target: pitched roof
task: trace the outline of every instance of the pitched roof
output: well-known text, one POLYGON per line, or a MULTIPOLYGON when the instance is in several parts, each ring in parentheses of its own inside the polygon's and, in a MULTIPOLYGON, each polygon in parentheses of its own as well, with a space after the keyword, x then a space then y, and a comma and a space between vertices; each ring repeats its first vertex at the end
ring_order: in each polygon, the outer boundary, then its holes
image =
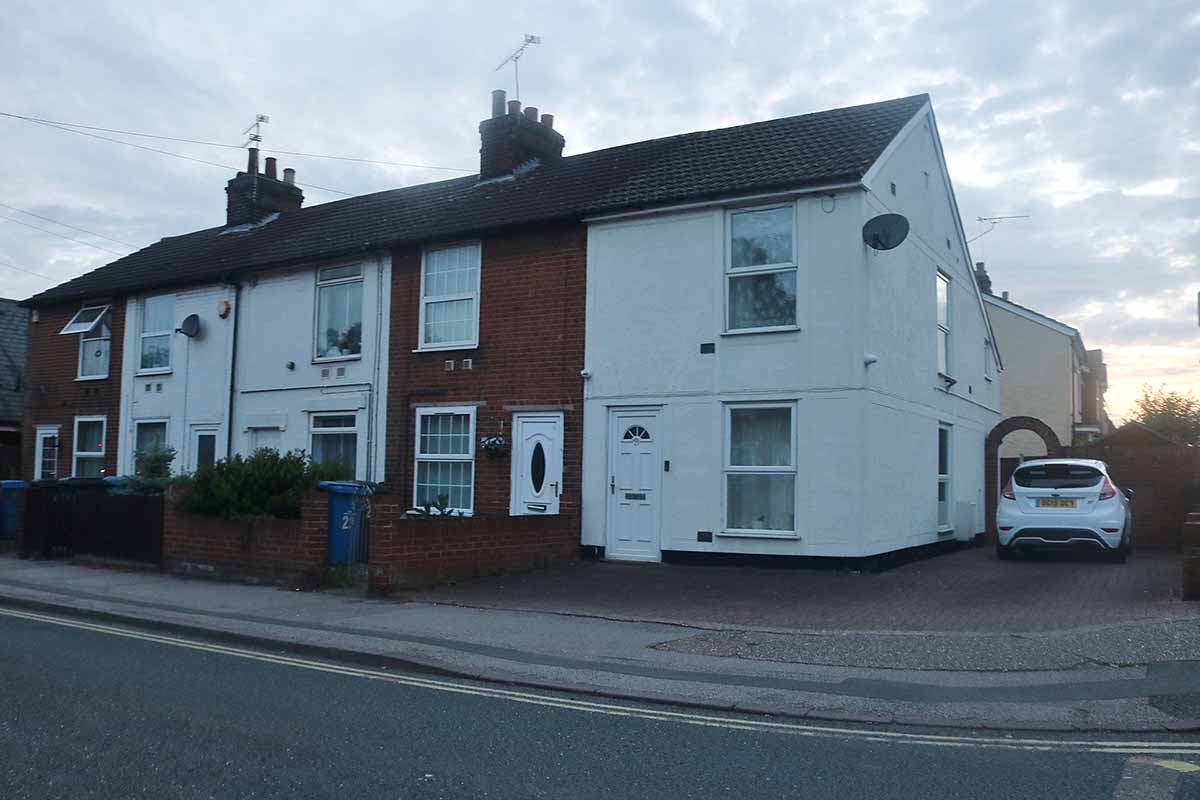
POLYGON ((222 226, 168 238, 25 300, 29 306, 212 281, 241 271, 378 250, 401 243, 419 243, 553 221, 578 220, 584 216, 778 189, 792 189, 860 179, 901 129, 930 99, 923 94, 894 100, 640 142, 566 157, 508 180, 480 183, 475 175, 354 197, 284 213, 275 221, 244 232, 223 234, 222 226))

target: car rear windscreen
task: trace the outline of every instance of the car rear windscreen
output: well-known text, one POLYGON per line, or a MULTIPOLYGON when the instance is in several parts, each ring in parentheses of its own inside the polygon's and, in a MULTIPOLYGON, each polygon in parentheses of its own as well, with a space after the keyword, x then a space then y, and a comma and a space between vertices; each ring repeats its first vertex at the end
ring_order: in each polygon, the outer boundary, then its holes
POLYGON ((1017 486, 1029 488, 1080 488, 1094 486, 1103 479, 1103 474, 1095 468, 1082 465, 1058 464, 1047 464, 1019 468, 1014 474, 1013 479, 1017 486))

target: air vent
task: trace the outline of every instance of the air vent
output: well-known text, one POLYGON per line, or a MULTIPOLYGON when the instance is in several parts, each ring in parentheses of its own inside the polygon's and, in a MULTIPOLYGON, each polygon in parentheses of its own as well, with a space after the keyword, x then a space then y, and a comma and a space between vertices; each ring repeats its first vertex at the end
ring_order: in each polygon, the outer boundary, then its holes
POLYGON ((700 343, 700 354, 711 354, 715 353, 715 343, 713 342, 700 343))
POLYGON ((455 370, 455 361, 451 359, 444 362, 444 367, 446 372, 451 372, 455 370))
POLYGON ((697 531, 697 542, 713 542, 713 535, 712 531, 697 531))
POLYGON ((462 370, 473 370, 473 359, 469 358, 463 358, 462 361, 462 370))
POLYGON ((322 368, 320 371, 320 377, 323 379, 328 379, 330 376, 330 368, 322 368))
POLYGON ((345 377, 346 371, 346 367, 336 367, 336 377, 341 378, 345 377))

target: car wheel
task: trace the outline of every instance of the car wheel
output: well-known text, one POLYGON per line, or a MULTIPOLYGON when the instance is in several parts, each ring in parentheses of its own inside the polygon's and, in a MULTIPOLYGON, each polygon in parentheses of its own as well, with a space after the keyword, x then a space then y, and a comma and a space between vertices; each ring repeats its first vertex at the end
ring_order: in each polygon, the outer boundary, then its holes
POLYGON ((996 552, 996 556, 998 560, 1012 560, 1015 556, 1014 548, 1000 544, 998 541, 995 546, 996 552))

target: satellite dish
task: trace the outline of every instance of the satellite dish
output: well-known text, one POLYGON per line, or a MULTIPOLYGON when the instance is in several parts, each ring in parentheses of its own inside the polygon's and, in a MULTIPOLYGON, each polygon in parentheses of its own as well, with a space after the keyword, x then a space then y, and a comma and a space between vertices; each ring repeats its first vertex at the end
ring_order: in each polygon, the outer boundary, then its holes
POLYGON ((181 333, 189 338, 194 338, 200 331, 201 325, 199 316, 196 314, 189 314, 182 322, 177 332, 181 333))
POLYGON ((881 251, 891 250, 901 244, 907 236, 909 231, 909 222, 903 215, 892 213, 877 216, 867 221, 864 225, 862 231, 862 237, 865 244, 873 249, 881 251))

